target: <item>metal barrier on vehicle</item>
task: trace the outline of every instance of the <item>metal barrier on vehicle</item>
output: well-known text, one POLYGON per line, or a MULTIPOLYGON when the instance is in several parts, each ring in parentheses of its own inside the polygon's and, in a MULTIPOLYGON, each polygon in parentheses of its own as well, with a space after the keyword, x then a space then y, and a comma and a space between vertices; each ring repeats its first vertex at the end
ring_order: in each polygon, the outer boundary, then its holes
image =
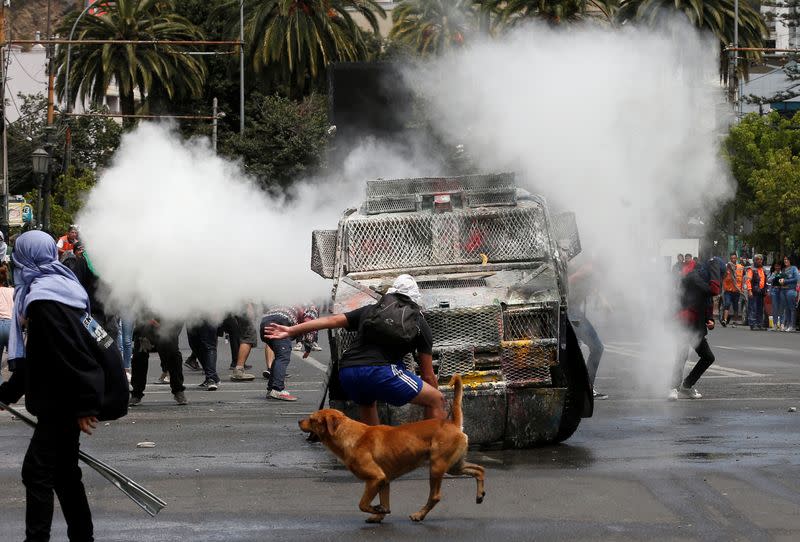
POLYGON ((499 207, 459 210, 441 214, 423 213, 408 215, 391 214, 353 217, 345 223, 346 253, 346 270, 352 272, 452 264, 481 263, 481 253, 486 255, 490 261, 508 262, 533 260, 546 257, 549 251, 543 208, 536 203, 529 206, 503 208, 499 207))
POLYGON ((333 278, 337 238, 337 230, 314 230, 312 234, 312 245, 311 270, 324 278, 333 278))

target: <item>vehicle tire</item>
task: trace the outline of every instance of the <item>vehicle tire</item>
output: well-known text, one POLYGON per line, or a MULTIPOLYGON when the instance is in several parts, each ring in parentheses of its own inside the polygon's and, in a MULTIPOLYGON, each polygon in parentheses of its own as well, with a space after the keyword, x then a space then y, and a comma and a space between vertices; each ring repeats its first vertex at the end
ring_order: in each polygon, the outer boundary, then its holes
MULTIPOLYGON (((578 342, 571 325, 568 321, 566 327, 566 349, 563 353, 558 366, 553 368, 552 374, 554 385, 566 388, 566 393, 564 407, 558 432, 554 442, 561 442, 569 438, 577 430, 582 417, 586 417, 588 376, 585 363, 578 342)), ((589 392, 587 400, 591 401, 591 392, 589 392)))

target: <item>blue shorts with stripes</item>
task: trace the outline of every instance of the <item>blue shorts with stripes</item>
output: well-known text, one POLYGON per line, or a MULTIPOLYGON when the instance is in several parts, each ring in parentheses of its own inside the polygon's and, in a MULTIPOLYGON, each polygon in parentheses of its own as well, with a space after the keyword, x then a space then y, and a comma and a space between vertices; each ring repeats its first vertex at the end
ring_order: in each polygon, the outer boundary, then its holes
POLYGON ((403 365, 378 365, 374 366, 354 366, 342 368, 339 372, 340 381, 343 388, 351 400, 360 405, 369 405, 377 401, 385 402, 394 406, 401 406, 408 403, 416 397, 422 389, 423 383, 420 377, 404 369, 403 365))

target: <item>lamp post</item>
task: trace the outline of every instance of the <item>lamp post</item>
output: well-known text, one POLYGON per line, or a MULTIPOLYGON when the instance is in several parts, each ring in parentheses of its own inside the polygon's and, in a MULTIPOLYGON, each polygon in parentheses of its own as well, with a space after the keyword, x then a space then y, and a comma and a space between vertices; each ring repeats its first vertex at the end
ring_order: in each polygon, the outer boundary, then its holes
POLYGON ((43 180, 49 172, 50 160, 50 155, 46 150, 39 148, 32 153, 32 165, 33 171, 39 178, 37 184, 38 190, 36 220, 40 225, 42 218, 42 188, 43 180))

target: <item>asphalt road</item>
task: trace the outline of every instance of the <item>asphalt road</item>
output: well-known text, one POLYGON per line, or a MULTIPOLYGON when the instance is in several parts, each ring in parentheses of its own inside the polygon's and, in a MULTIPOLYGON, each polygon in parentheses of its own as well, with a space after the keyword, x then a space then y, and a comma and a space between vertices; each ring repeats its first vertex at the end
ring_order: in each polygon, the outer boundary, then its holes
MULTIPOLYGON (((288 389, 302 398, 296 404, 265 400, 263 380, 247 383, 225 382, 217 392, 195 390, 201 375, 187 371, 189 406, 175 406, 166 386, 149 385, 143 405, 82 440, 83 449, 115 466, 165 499, 169 505, 153 520, 97 474, 84 467, 84 475, 94 515, 97 540, 121 541, 388 540, 500 540, 800 540, 800 413, 788 413, 789 406, 800 407, 800 334, 755 332, 740 328, 715 330, 711 339, 718 361, 699 384, 704 399, 671 403, 638 382, 644 363, 641 344, 631 340, 615 340, 611 333, 596 385, 611 395, 565 444, 522 451, 470 451, 470 459, 487 467, 487 495, 483 504, 475 505, 473 479, 446 479, 441 502, 421 525, 407 519, 427 497, 426 473, 421 469, 392 484, 392 513, 381 526, 368 525, 356 505, 363 487, 319 445, 308 444, 298 430, 296 421, 314 409, 319 400, 326 352, 317 352, 310 362, 293 357, 288 389), (154 449, 139 449, 135 444, 147 440, 157 443, 154 449)), ((22 540, 25 496, 18 473, 31 431, 4 412, 0 419, 0 540, 22 540)), ((57 511, 53 540, 66 540, 64 521, 57 511)), ((220 341, 220 366, 225 377, 230 354, 220 341)), ((250 356, 258 375, 263 365, 262 349, 250 356)))

